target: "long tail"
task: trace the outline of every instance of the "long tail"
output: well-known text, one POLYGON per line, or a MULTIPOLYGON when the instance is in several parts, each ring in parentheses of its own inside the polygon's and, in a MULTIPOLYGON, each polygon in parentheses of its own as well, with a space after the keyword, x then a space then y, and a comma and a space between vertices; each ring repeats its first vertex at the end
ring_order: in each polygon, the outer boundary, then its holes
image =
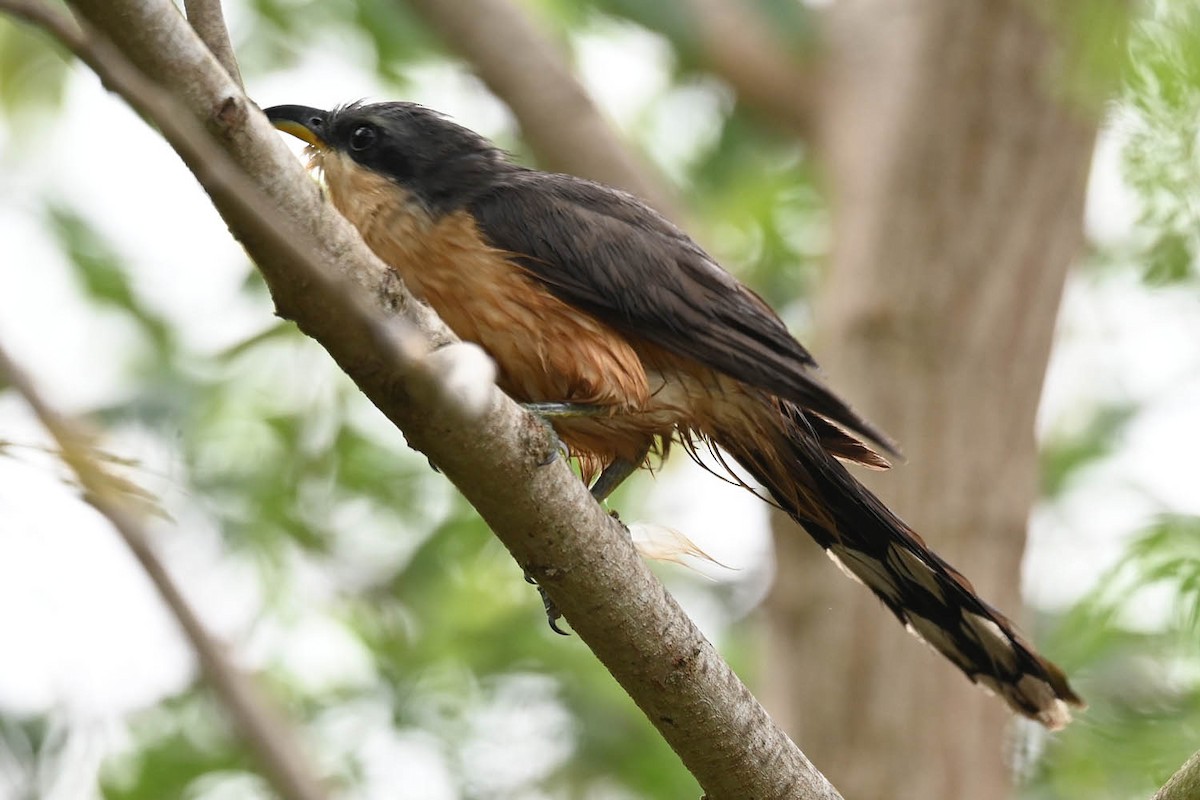
POLYGON ((947 657, 971 679, 1000 695, 1013 709, 1056 730, 1071 721, 1067 705, 1084 706, 1059 668, 1039 655, 1006 618, 976 595, 968 580, 928 548, 920 537, 847 472, 833 455, 879 467, 871 451, 831 424, 787 402, 748 396, 739 409, 728 408, 703 432, 764 485, 777 503, 805 529, 847 574, 869 587, 906 628, 947 657))

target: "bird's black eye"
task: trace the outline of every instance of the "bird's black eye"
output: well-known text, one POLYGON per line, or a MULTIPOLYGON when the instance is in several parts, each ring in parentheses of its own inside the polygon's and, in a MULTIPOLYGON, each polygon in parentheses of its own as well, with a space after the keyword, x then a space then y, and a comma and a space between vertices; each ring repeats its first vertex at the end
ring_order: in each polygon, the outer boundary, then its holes
POLYGON ((349 146, 352 151, 362 151, 367 149, 373 145, 377 137, 376 130, 371 126, 365 124, 354 129, 349 138, 349 146))

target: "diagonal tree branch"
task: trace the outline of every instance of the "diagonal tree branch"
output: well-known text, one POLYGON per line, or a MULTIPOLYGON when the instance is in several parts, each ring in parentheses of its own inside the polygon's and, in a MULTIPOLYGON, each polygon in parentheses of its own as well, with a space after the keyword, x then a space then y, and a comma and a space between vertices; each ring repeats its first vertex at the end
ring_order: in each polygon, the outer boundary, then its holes
POLYGON ((1154 796, 1152 800, 1194 800, 1200 796, 1200 752, 1193 754, 1154 796))
MULTIPOLYGON (((23 397, 55 441, 64 462, 73 470, 84 490, 84 499, 111 523, 144 570, 178 622, 195 653, 204 676, 242 737, 262 765, 263 771, 280 795, 291 800, 322 800, 326 795, 309 767, 310 761, 283 717, 267 701, 250 679, 234 664, 218 641, 211 636, 155 553, 138 518, 115 490, 112 479, 91 455, 90 436, 80 424, 56 411, 44 400, 34 385, 0 346, 0 375, 23 397)), ((71 23, 65 17, 58 22, 71 23)))
POLYGON ((570 70, 563 55, 512 0, 406 0, 471 66, 490 89, 507 103, 520 122, 524 136, 546 169, 568 172, 621 188, 640 196, 673 220, 683 220, 673 192, 653 167, 632 154, 570 70))
MULTIPOLYGON (((714 800, 754 797, 837 798, 837 793, 778 728, 640 560, 620 526, 602 510, 563 462, 546 464, 556 445, 543 426, 494 389, 481 417, 460 404, 449 404, 437 353, 424 359, 409 346, 394 346, 398 320, 419 330, 429 346, 453 340, 449 333, 368 250, 344 220, 335 214, 263 117, 232 82, 168 0, 75 0, 73 6, 114 40, 123 56, 89 38, 66 41, 105 81, 158 126, 196 174, 233 231, 254 256, 272 292, 278 311, 320 342, 366 394, 464 493, 524 568, 548 591, 572 626, 646 714, 714 800), (129 81, 127 57, 170 94, 147 82, 129 81), (295 224, 274 224, 275 208, 295 224), (326 268, 314 275, 309 262, 318 262, 326 268), (213 131, 215 142, 205 137, 201 125, 213 131), (297 248, 308 251, 308 258, 295 259, 297 248), (243 193, 241 169, 251 186, 243 193)), ((21 0, 0 0, 0 9, 29 5, 21 0)))

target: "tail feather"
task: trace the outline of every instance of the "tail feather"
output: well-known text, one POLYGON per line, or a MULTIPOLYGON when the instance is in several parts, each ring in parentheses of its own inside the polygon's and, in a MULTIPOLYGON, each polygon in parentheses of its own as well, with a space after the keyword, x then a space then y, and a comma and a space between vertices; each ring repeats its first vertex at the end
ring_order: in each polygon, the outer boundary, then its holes
POLYGON ((802 525, 848 575, 867 586, 909 630, 945 656, 971 679, 998 694, 1015 710, 1056 730, 1071 720, 1068 705, 1083 706, 1083 701, 1073 692, 1061 670, 1040 655, 1019 635, 1010 621, 976 595, 969 581, 927 547, 921 538, 850 474, 833 456, 862 455, 815 422, 812 416, 790 403, 762 398, 729 419, 723 420, 704 433, 762 483, 782 509, 802 525), (838 448, 828 448, 829 441, 841 444, 838 448))

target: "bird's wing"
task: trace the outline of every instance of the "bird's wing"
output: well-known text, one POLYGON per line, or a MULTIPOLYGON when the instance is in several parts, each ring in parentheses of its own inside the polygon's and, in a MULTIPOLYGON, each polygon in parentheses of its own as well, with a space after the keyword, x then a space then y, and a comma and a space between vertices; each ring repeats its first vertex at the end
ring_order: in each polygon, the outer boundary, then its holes
POLYGON ((481 233, 493 247, 503 250, 561 300, 590 313, 625 334, 645 340, 797 404, 895 453, 896 447, 887 436, 857 414, 820 381, 813 358, 763 300, 715 263, 701 248, 675 226, 631 195, 574 177, 520 170, 476 197, 469 208, 481 233))

